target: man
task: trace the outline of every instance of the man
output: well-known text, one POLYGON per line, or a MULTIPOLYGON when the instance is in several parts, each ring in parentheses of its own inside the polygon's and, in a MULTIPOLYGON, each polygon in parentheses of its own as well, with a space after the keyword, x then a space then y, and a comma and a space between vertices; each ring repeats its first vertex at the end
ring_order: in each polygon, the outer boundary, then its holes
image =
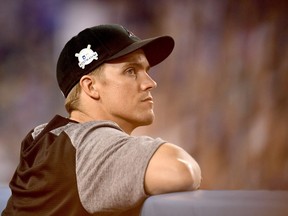
POLYGON ((155 139, 145 136, 134 137, 129 134, 137 127, 151 124, 154 120, 152 91, 156 86, 156 82, 149 76, 149 69, 167 58, 174 48, 174 40, 168 36, 164 36, 142 40, 120 25, 100 25, 84 30, 67 42, 60 55, 57 65, 57 77, 59 86, 66 99, 65 106, 69 114, 69 118, 65 118, 58 115, 48 123, 39 126, 32 130, 22 142, 20 163, 10 183, 12 195, 2 215, 78 215, 137 215, 144 200, 150 195, 198 189, 201 179, 201 171, 196 161, 182 149, 159 138, 155 139))

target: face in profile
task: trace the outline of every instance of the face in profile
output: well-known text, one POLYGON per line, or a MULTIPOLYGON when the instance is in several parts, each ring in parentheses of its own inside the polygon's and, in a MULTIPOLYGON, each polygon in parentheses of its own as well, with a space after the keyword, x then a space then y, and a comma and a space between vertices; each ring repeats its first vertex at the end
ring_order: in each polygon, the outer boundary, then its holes
POLYGON ((155 81, 148 74, 150 68, 149 63, 145 56, 144 52, 142 50, 138 50, 129 54, 104 64, 102 75, 100 80, 101 86, 99 91, 101 104, 109 118, 119 124, 132 129, 132 130, 137 127, 151 124, 154 120, 153 103, 151 92, 157 85, 155 81))

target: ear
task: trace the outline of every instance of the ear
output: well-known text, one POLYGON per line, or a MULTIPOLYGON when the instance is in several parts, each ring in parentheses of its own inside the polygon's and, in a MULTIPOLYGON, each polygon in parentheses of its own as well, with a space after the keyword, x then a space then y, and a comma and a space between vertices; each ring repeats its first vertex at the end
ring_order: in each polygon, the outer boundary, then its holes
POLYGON ((99 98, 99 93, 96 86, 96 82, 95 77, 88 75, 83 75, 79 82, 82 89, 86 94, 87 95, 94 99, 98 100, 100 97, 99 98))

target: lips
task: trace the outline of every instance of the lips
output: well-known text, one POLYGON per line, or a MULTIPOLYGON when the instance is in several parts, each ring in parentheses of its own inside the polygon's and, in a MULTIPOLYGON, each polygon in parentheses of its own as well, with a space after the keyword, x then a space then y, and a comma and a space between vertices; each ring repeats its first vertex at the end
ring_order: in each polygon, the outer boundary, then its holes
POLYGON ((152 102, 153 104, 153 97, 151 96, 147 96, 149 97, 146 97, 140 101, 144 102, 152 102))

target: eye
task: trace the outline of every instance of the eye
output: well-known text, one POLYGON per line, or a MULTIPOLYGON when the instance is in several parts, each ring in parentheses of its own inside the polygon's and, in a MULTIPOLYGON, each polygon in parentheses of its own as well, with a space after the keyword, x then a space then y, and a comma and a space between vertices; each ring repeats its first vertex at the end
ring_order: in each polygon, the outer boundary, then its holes
POLYGON ((127 68, 129 69, 125 70, 125 74, 127 74, 127 75, 136 77, 136 72, 135 68, 127 68))

